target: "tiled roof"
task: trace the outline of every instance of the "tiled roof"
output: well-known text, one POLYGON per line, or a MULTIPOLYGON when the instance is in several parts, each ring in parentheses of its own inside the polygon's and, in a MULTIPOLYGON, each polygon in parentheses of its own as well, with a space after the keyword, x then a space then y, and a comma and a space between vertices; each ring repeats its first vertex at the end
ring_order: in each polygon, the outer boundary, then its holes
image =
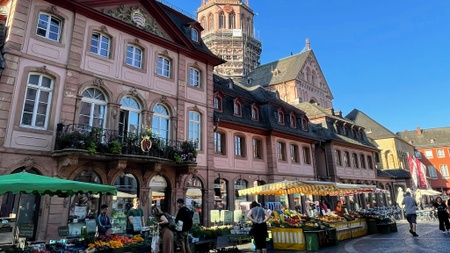
POLYGON ((356 109, 354 109, 344 117, 352 121, 356 124, 364 127, 366 131, 366 135, 370 138, 374 139, 375 140, 389 138, 393 138, 398 137, 392 132, 364 113, 363 112, 356 109))
POLYGON ((355 125, 355 123, 345 118, 334 115, 330 112, 330 110, 314 104, 304 102, 299 104, 296 106, 306 113, 313 123, 318 123, 315 129, 319 132, 322 139, 326 141, 337 141, 341 142, 350 143, 356 145, 377 149, 377 148, 370 140, 366 138, 360 139, 355 139, 348 136, 342 135, 337 133, 333 125, 334 121, 338 120, 342 122, 346 122, 349 124, 355 125), (318 119, 319 118, 323 118, 318 124, 319 120, 315 121, 314 119, 318 119), (328 130, 324 132, 323 128, 328 130))
POLYGON ((312 50, 308 50, 276 61, 259 66, 246 76, 239 81, 244 85, 249 86, 260 85, 264 87, 274 84, 280 83, 284 81, 291 80, 295 80, 297 76, 300 72, 307 58, 311 54, 313 54, 312 50), (276 71, 276 69, 278 74, 274 75, 272 71, 276 71), (252 80, 249 83, 248 80, 252 80))
POLYGON ((398 132, 397 134, 405 140, 413 145, 417 148, 430 148, 437 147, 450 146, 450 127, 444 127, 440 128, 422 129, 419 128, 415 130, 411 131, 398 132))

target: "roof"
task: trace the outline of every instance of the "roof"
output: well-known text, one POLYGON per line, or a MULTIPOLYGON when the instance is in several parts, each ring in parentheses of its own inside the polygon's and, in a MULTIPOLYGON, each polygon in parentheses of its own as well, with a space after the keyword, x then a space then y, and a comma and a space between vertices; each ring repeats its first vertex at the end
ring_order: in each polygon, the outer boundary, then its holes
POLYGON ((383 170, 377 169, 377 176, 382 177, 387 177, 397 179, 410 179, 411 177, 411 175, 409 171, 402 169, 387 169, 383 170))
POLYGON ((353 122, 345 118, 338 116, 334 115, 332 108, 326 109, 318 105, 313 104, 304 102, 297 105, 296 106, 306 113, 306 114, 311 120, 312 123, 317 122, 317 124, 314 128, 317 134, 325 141, 335 141, 348 143, 374 149, 378 149, 368 138, 358 139, 354 138, 337 133, 334 127, 334 123, 336 120, 360 127, 353 122), (323 118, 320 122, 319 120, 315 121, 314 119, 319 119, 317 118, 323 118), (327 128, 327 131, 323 130, 327 128))
POLYGON ((417 148, 430 148, 437 147, 450 146, 450 127, 446 127, 426 129, 422 129, 421 130, 419 126, 416 130, 410 131, 398 132, 397 134, 408 142, 415 146, 417 148))
POLYGON ((300 128, 301 123, 300 118, 306 114, 299 109, 277 98, 275 93, 265 90, 262 86, 246 87, 238 83, 233 83, 233 88, 229 88, 228 84, 233 81, 224 78, 218 75, 214 75, 214 91, 223 93, 222 104, 222 111, 215 111, 214 114, 215 119, 221 122, 225 121, 239 125, 267 131, 278 131, 285 134, 309 139, 318 142, 318 138, 311 130, 305 131, 300 128), (234 99, 238 98, 242 100, 242 117, 235 116, 233 111, 234 109, 234 99), (278 124, 276 114, 281 107, 284 111, 285 115, 285 125, 278 124), (251 106, 254 104, 259 107, 259 119, 254 121, 251 117, 251 106), (297 118, 297 128, 290 127, 289 117, 290 113, 294 113, 297 118))
POLYGON ((394 138, 399 137, 370 117, 363 112, 358 110, 359 109, 354 109, 344 117, 350 120, 356 124, 362 126, 366 129, 366 135, 370 138, 374 139, 375 140, 389 138, 394 138))
POLYGON ((302 68, 308 56, 312 54, 312 50, 308 50, 292 56, 259 66, 241 80, 242 83, 247 86, 260 85, 265 87, 274 84, 280 83, 284 81, 296 79, 302 68), (273 75, 273 70, 279 70, 279 74, 273 75), (251 82, 247 82, 247 80, 251 80, 251 82))

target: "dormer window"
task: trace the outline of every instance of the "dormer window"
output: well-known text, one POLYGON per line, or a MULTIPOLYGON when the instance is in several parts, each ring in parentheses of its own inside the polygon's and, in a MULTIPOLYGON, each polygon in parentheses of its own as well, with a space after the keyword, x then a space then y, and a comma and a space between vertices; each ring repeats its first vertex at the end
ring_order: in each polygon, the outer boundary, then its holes
POLYGON ((230 78, 227 83, 228 84, 228 88, 231 89, 233 89, 233 85, 234 85, 232 80, 230 78))
POLYGON ((296 116, 294 113, 291 113, 290 116, 290 126, 291 128, 295 128, 297 127, 296 116))
POLYGON ((308 131, 309 127, 308 126, 308 120, 305 115, 304 117, 303 115, 302 120, 302 130, 307 131, 308 131))
POLYGON ((234 107, 233 112, 235 116, 242 116, 242 104, 240 100, 239 99, 235 99, 234 102, 234 107))
POLYGON ((195 28, 191 28, 191 39, 196 42, 200 41, 199 40, 199 33, 195 28))
POLYGON ((222 106, 223 96, 221 92, 216 92, 213 99, 213 103, 214 109, 218 111, 222 111, 222 106))
POLYGON ((283 125, 285 124, 284 117, 284 113, 282 109, 279 109, 277 114, 278 118, 278 124, 282 124, 283 125))
POLYGON ((259 120, 259 110, 257 106, 258 105, 252 105, 251 110, 251 116, 252 120, 259 120))

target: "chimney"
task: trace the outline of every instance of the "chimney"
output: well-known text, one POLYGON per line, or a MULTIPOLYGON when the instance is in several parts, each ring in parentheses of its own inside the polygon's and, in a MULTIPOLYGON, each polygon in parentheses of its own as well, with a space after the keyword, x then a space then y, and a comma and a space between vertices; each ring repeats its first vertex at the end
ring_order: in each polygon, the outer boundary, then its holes
POLYGON ((306 44, 307 50, 311 50, 309 38, 306 38, 306 44))
POLYGON ((419 136, 423 135, 422 134, 422 131, 419 125, 416 129, 418 137, 419 136))

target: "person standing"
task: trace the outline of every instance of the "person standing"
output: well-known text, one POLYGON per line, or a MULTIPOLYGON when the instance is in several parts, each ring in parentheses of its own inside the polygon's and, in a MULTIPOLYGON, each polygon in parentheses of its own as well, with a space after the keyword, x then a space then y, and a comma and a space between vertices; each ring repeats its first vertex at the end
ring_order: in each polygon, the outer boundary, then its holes
POLYGON ((340 216, 341 217, 343 216, 343 212, 342 203, 341 201, 338 201, 336 206, 335 211, 336 215, 340 216))
POLYGON ((175 249, 174 248, 174 237, 173 233, 169 228, 169 222, 168 218, 167 218, 159 207, 155 207, 151 210, 153 215, 157 221, 157 223, 160 227, 160 236, 162 244, 162 253, 173 253, 175 249))
POLYGON ((437 213, 439 222, 439 229, 444 232, 443 233, 447 234, 450 233, 450 224, 448 214, 447 206, 443 201, 441 197, 437 197, 435 203, 433 203, 434 210, 435 210, 437 209, 437 213))
POLYGON ((180 247, 181 251, 181 253, 191 253, 191 252, 188 240, 188 234, 191 228, 192 228, 193 222, 191 212, 185 205, 184 199, 180 198, 176 202, 179 209, 176 216, 175 221, 177 225, 179 221, 182 221, 183 223, 181 230, 182 231, 177 231, 177 243, 180 247))
POLYGON ((103 236, 107 234, 107 231, 112 227, 110 217, 106 214, 108 210, 108 205, 104 204, 102 205, 101 206, 101 213, 98 215, 97 220, 98 228, 98 232, 99 236, 103 236))
POLYGON ((144 220, 143 211, 139 206, 140 203, 138 198, 134 198, 132 202, 132 207, 128 210, 127 215, 126 233, 129 234, 135 235, 136 234, 140 234, 142 226, 145 224, 144 220), (135 218, 138 217, 140 218, 135 218))
POLYGON ((416 226, 417 228, 416 220, 417 214, 416 216, 417 203, 415 199, 411 196, 411 192, 407 191, 403 200, 402 204, 405 205, 405 212, 406 218, 409 224, 410 224, 410 228, 409 232, 414 236, 419 236, 416 232, 416 226))
POLYGON ((264 209, 260 206, 258 202, 254 201, 251 204, 251 208, 246 217, 253 223, 252 231, 253 229, 253 235, 255 243, 257 253, 267 253, 266 239, 268 234, 267 231, 267 226, 266 222, 270 217, 266 213, 264 209))

